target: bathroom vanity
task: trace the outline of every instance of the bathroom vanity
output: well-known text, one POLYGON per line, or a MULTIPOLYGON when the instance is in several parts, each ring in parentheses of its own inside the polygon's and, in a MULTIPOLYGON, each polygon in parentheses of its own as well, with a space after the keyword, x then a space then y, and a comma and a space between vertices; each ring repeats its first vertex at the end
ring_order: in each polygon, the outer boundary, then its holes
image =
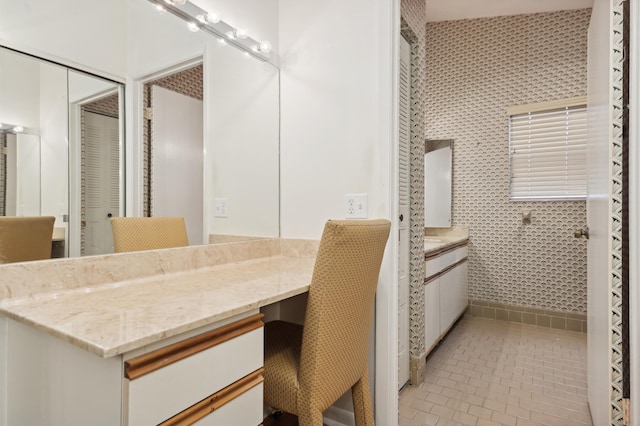
POLYGON ((205 425, 259 425, 262 421, 263 315, 260 308, 308 291, 314 260, 312 256, 300 257, 283 255, 281 240, 275 240, 202 246, 64 260, 51 269, 46 262, 6 265, 3 273, 22 279, 4 281, 0 286, 0 395, 0 425, 44 424, 61 426, 179 424, 186 419, 205 425))
POLYGON ((425 348, 427 355, 448 332, 460 316, 464 314, 468 304, 467 258, 468 254, 468 234, 463 232, 456 232, 445 234, 425 236, 425 269, 424 292, 425 308, 424 312, 425 334, 425 348))

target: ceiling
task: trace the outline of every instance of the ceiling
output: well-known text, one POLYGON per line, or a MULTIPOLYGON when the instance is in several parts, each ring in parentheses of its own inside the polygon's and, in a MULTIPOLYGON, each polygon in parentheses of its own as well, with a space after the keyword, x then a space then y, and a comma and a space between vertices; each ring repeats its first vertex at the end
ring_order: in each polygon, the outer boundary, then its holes
POLYGON ((592 7, 594 0, 426 0, 427 21, 440 21, 465 19, 536 13, 563 10, 587 8, 592 7))

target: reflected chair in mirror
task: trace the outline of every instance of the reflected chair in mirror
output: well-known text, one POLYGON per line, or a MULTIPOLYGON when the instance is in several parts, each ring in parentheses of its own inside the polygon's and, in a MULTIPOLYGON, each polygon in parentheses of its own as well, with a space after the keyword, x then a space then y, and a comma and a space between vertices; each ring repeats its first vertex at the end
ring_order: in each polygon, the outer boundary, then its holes
POLYGON ((375 295, 381 263, 390 229, 390 222, 383 220, 361 220, 357 221, 327 221, 320 243, 311 281, 303 326, 279 320, 265 324, 264 403, 273 409, 297 415, 300 426, 323 426, 322 413, 351 388, 356 425, 373 426, 373 412, 368 379, 368 360, 369 340, 375 295))
POLYGON ((185 222, 183 217, 120 217, 111 219, 115 253, 139 251, 179 247, 188 246, 188 240, 185 222))
POLYGON ((55 217, 49 216, 40 216, 38 217, 0 217, 0 264, 27 261, 50 259, 52 250, 52 240, 55 217))

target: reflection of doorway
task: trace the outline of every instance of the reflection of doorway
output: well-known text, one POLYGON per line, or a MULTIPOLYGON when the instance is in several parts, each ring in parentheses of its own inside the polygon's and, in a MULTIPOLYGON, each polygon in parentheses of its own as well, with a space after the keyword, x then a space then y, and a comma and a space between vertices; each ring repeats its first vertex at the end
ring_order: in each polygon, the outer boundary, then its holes
POLYGON ((113 241, 109 219, 119 215, 120 182, 119 177, 119 144, 118 95, 114 94, 81 106, 81 209, 82 225, 81 238, 81 255, 93 255, 109 253, 113 252, 113 241))
POLYGON ((190 245, 203 244, 203 105, 203 66, 199 65, 145 83, 144 100, 146 108, 144 171, 145 180, 144 189, 144 216, 184 216, 190 245))

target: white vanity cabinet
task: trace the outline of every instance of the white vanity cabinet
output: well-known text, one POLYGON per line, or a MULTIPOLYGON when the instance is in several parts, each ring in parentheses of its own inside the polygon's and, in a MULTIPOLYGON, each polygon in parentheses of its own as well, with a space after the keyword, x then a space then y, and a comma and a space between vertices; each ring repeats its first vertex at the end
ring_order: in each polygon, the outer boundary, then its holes
POLYGON ((425 347, 428 349, 427 352, 437 344, 440 339, 441 332, 440 325, 440 277, 436 277, 425 283, 424 287, 425 307, 425 347))
POLYGON ((5 425, 28 425, 45 424, 53 426, 118 425, 130 426, 149 425, 220 425, 256 426, 262 422, 263 325, 261 313, 251 315, 219 323, 152 344, 118 356, 103 358, 28 326, 9 320, 7 372, 9 387, 5 425))
POLYGON ((446 334, 454 323, 464 312, 468 304, 467 256, 469 251, 466 242, 464 244, 427 253, 425 264, 425 283, 424 287, 425 307, 425 346, 428 354, 446 334))

